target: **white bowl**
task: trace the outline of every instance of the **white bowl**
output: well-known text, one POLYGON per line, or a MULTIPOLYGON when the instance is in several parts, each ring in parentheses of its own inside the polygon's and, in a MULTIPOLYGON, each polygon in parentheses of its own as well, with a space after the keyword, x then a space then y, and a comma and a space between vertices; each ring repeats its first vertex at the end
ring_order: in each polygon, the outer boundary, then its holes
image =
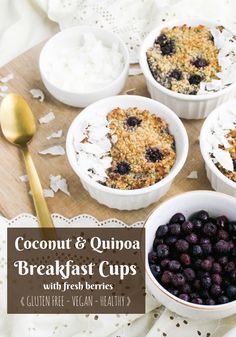
POLYGON ((148 90, 152 98, 159 101, 172 109, 180 118, 193 119, 200 119, 204 118, 214 109, 220 104, 229 99, 236 86, 236 82, 226 88, 218 92, 201 95, 190 95, 177 93, 166 88, 155 80, 149 68, 147 61, 146 53, 149 48, 153 46, 154 41, 161 32, 163 28, 167 27, 169 28, 186 24, 191 26, 195 26, 201 24, 211 28, 219 25, 218 23, 206 20, 189 19, 172 21, 162 24, 149 33, 142 44, 140 54, 140 65, 146 80, 148 90))
POLYGON ((128 76, 129 62, 129 54, 125 44, 121 41, 119 37, 109 31, 89 26, 78 26, 63 30, 52 37, 44 46, 40 54, 39 63, 39 67, 43 83, 50 93, 58 100, 68 105, 76 107, 84 107, 102 98, 118 94, 124 86, 128 76), (62 89, 58 86, 56 86, 47 78, 45 69, 46 69, 49 59, 56 59, 59 51, 59 53, 63 47, 64 50, 70 46, 77 45, 84 33, 88 33, 91 32, 107 46, 112 46, 113 42, 117 42, 119 46, 119 51, 122 53, 124 61, 124 67, 118 78, 106 86, 93 91, 85 92, 73 92, 62 89))
POLYGON ((230 195, 236 197, 236 183, 231 180, 224 175, 215 165, 210 157, 209 152, 208 154, 207 138, 211 131, 211 128, 219 113, 224 114, 228 107, 232 107, 236 106, 236 99, 227 102, 223 104, 213 111, 211 113, 207 118, 204 123, 201 130, 200 137, 200 145, 201 153, 205 162, 205 166, 208 178, 211 184, 212 188, 219 192, 222 192, 230 195))
POLYGON ((236 313, 236 301, 233 301, 226 304, 209 306, 210 305, 198 305, 184 301, 174 296, 163 287, 160 284, 153 276, 148 263, 148 254, 152 249, 153 241, 155 237, 156 230, 158 226, 169 222, 170 218, 176 213, 180 212, 184 214, 187 218, 195 212, 203 209, 209 212, 211 216, 216 217, 222 215, 226 215, 231 220, 235 219, 236 199, 221 193, 210 191, 192 191, 178 195, 164 202, 154 210, 145 223, 146 249, 145 259, 146 267, 146 282, 147 288, 152 296, 170 310, 179 314, 180 315, 194 319, 205 320, 221 319, 236 313))
POLYGON ((186 160, 188 152, 188 139, 186 131, 180 119, 168 108, 160 103, 146 97, 125 95, 111 97, 101 100, 91 105, 82 111, 75 119, 70 126, 67 137, 66 146, 66 150, 69 162, 75 172, 80 178, 82 184, 92 197, 100 203, 112 208, 116 208, 122 210, 131 210, 146 207, 161 198, 169 189, 175 177, 181 170, 186 160), (88 176, 80 171, 77 163, 75 150, 73 144, 74 138, 78 129, 78 125, 85 119, 92 115, 96 111, 105 111, 108 113, 116 107, 126 108, 133 107, 137 107, 140 109, 147 109, 151 112, 165 119, 169 125, 170 133, 174 135, 176 143, 176 150, 177 154, 176 161, 169 174, 161 181, 151 186, 140 189, 132 190, 120 190, 104 186, 94 181, 88 176))

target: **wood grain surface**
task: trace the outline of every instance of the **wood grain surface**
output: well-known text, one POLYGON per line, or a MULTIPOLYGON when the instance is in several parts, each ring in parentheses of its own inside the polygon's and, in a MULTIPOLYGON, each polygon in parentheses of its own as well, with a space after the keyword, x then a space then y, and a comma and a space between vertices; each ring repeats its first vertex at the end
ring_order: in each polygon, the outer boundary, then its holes
MULTIPOLYGON (((38 151, 54 145, 65 145, 65 140, 67 131, 72 121, 80 111, 80 109, 69 107, 57 101, 48 93, 41 80, 38 65, 39 54, 43 44, 41 44, 18 57, 0 70, 0 77, 12 72, 14 75, 14 79, 8 82, 9 92, 14 92, 23 95, 30 105, 37 119, 41 117, 50 110, 54 112, 56 119, 48 124, 38 126, 37 134, 30 145, 30 150, 41 180, 44 189, 49 187, 49 174, 61 175, 67 179, 71 196, 71 198, 61 192, 56 193, 54 198, 47 199, 51 213, 59 213, 67 217, 72 217, 77 215, 86 213, 95 217, 99 220, 103 220, 107 218, 117 218, 125 222, 130 224, 139 220, 144 220, 151 210, 156 207, 158 203, 154 204, 147 208, 136 211, 118 211, 99 204, 89 196, 82 186, 79 179, 72 170, 68 162, 66 155, 56 157, 39 155, 38 151), (41 104, 37 99, 33 99, 29 91, 31 88, 39 88, 43 90, 45 94, 45 101, 41 104), (47 140, 46 138, 51 132, 63 129, 64 133, 64 137, 59 139, 47 140)), ((19 180, 19 176, 26 174, 22 156, 19 150, 6 142, 1 135, 0 140, 0 213, 7 218, 11 218, 23 213, 30 213, 35 214, 31 197, 28 193, 29 189, 28 183, 23 183, 19 180)), ((188 132, 190 147, 188 158, 184 167, 180 173, 176 178, 169 192, 159 202, 163 201, 169 197, 185 191, 201 189, 211 189, 211 188, 206 176, 203 160, 200 153, 198 138, 203 121, 183 120, 185 126, 188 132), (188 174, 194 170, 198 171, 199 178, 196 180, 187 179, 188 174)), ((142 75, 129 77, 126 85, 126 89, 135 88, 132 94, 145 96, 149 97, 146 87, 145 81, 142 75)))

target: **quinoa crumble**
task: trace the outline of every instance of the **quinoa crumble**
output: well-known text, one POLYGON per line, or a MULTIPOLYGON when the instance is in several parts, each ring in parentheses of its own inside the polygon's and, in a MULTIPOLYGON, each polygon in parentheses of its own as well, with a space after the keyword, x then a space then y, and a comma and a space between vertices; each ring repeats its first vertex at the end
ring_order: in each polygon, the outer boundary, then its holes
POLYGON ((191 95, 195 95, 199 92, 201 82, 209 82, 218 79, 217 75, 221 70, 218 59, 219 50, 215 45, 213 36, 208 28, 202 25, 193 27, 186 25, 170 28, 164 28, 161 32, 160 36, 155 40, 153 47, 149 48, 147 52, 147 59, 150 69, 155 80, 168 89, 179 93, 191 95))
POLYGON ((111 166, 106 172, 108 177, 103 184, 112 188, 132 190, 150 186, 161 180, 167 176, 175 162, 176 158, 175 141, 173 136, 169 133, 168 124, 161 118, 151 113, 147 110, 140 110, 135 107, 124 109, 119 108, 113 109, 107 116, 110 132, 108 136, 111 140, 112 144, 110 154, 112 159, 111 166), (115 143, 113 140, 115 136, 115 143))

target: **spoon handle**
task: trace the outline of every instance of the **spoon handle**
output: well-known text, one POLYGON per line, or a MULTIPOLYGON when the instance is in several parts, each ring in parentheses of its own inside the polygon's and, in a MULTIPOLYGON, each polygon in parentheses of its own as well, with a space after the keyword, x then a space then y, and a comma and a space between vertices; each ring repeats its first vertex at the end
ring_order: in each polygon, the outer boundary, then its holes
POLYGON ((23 152, 26 169, 29 180, 31 190, 33 198, 35 208, 38 220, 41 226, 44 228, 48 227, 49 228, 54 228, 54 225, 44 196, 43 193, 42 187, 35 167, 27 146, 23 148, 23 152))

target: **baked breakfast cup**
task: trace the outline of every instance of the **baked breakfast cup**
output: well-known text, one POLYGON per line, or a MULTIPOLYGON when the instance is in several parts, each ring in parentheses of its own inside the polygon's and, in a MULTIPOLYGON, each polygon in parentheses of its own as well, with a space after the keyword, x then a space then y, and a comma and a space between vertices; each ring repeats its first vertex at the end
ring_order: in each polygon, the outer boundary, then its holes
POLYGON ((221 105, 210 114, 205 121, 202 127, 200 137, 200 143, 201 153, 205 162, 205 166, 208 178, 212 186, 216 191, 225 193, 236 197, 236 101, 235 99, 221 105))
POLYGON ((236 199, 230 196, 221 193, 210 191, 192 191, 175 196, 164 202, 155 209, 145 222, 146 250, 146 279, 147 289, 156 300, 164 305, 170 310, 188 318, 203 320, 220 319, 236 313, 236 276, 235 261, 236 217, 235 213, 236 199))
POLYGON ((181 121, 171 110, 160 103, 145 97, 124 95, 126 96, 116 96, 101 100, 89 106, 80 113, 73 122, 68 132, 66 146, 68 159, 74 171, 80 178, 81 182, 90 195, 99 202, 113 208, 130 210, 145 207, 156 201, 168 191, 174 179, 185 163, 188 151, 188 140, 186 131, 181 121))
POLYGON ((193 19, 195 20, 182 20, 166 23, 153 30, 146 38, 141 46, 140 61, 140 65, 143 71, 151 97, 170 107, 180 118, 195 119, 205 118, 216 106, 227 100, 235 89, 236 85, 236 63, 235 56, 236 40, 234 34, 229 30, 219 25, 215 22, 193 19))

